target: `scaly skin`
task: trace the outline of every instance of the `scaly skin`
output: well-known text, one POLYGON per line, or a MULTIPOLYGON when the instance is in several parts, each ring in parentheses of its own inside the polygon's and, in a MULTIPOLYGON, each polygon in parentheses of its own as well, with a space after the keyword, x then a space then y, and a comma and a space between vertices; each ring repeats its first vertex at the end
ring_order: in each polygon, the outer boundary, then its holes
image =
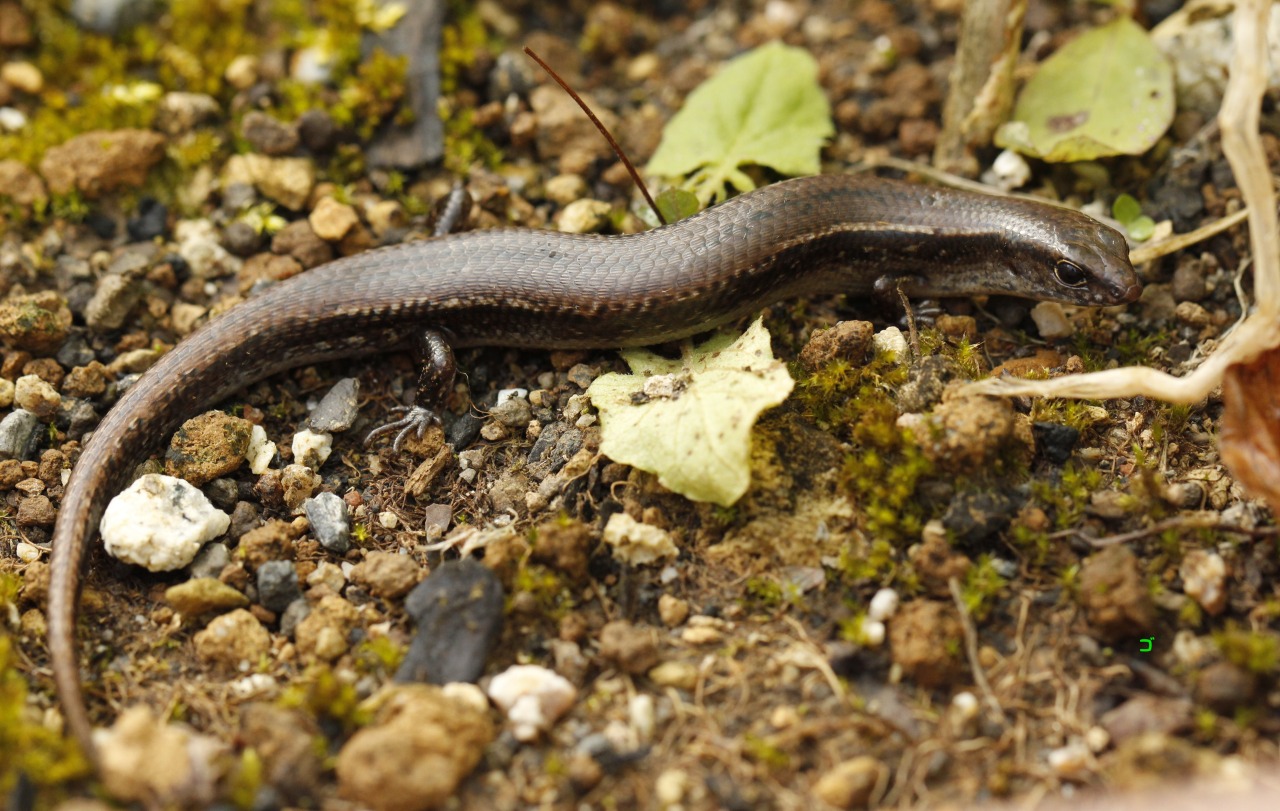
POLYGON ((394 349, 427 329, 448 329, 460 346, 497 345, 539 348, 600 348, 647 345, 688 337, 791 297, 830 293, 864 295, 892 287, 914 296, 959 296, 998 293, 1084 305, 1110 305, 1135 300, 1140 288, 1121 235, 1084 215, 1047 205, 843 174, 786 181, 737 198, 682 222, 635 236, 597 236, 521 230, 475 232, 385 248, 341 259, 282 282, 194 332, 141 377, 103 418, 73 470, 63 497, 53 539, 48 628, 55 683, 70 730, 93 759, 92 727, 82 695, 74 636, 82 567, 107 500, 125 485, 133 469, 186 419, 260 379, 298 365, 394 349))

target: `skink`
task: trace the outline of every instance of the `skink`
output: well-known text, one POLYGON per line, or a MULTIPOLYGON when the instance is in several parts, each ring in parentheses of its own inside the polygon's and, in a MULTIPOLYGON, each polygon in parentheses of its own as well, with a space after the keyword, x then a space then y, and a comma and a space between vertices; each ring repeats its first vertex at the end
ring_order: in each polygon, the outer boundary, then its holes
POLYGON ((82 566, 108 499, 126 484, 136 465, 185 420, 255 381, 298 365, 397 349, 430 330, 446 330, 458 346, 495 345, 550 349, 642 346, 688 337, 790 297, 834 293, 861 295, 898 288, 911 297, 1004 294, 1083 305, 1112 305, 1135 300, 1140 290, 1122 235, 1082 214, 1043 204, 928 187, 864 176, 838 175, 788 180, 736 198, 681 222, 635 236, 595 236, 524 230, 481 231, 388 247, 335 261, 280 283, 200 328, 164 356, 127 391, 101 421, 71 472, 53 535, 48 615, 49 647, 55 682, 69 728, 92 759, 91 725, 81 690, 74 637, 82 566))

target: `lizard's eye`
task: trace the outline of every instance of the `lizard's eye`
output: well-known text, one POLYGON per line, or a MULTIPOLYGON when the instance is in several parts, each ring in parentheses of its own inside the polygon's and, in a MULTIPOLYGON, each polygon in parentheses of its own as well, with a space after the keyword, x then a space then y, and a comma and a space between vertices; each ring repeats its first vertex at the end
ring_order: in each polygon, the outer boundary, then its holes
POLYGON ((1058 282, 1068 287, 1077 288, 1085 286, 1088 280, 1086 273, 1076 264, 1068 260, 1063 259, 1057 261, 1054 268, 1054 275, 1058 282))

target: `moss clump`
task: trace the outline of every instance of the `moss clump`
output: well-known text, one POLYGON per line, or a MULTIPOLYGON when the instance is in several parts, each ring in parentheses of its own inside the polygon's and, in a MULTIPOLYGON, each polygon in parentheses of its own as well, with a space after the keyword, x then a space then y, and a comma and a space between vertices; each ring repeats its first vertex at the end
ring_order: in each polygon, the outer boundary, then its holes
POLYGON ((894 575, 898 568, 898 558, 894 547, 887 539, 877 538, 871 542, 867 548, 856 550, 847 546, 841 550, 837 567, 849 582, 869 582, 879 584, 887 584, 894 581, 894 575))
POLYGON ((1267 676, 1275 673, 1280 665, 1280 637, 1272 633, 1245 629, 1229 621, 1224 629, 1214 634, 1214 640, 1227 660, 1256 674, 1267 676))
POLYGON ((842 473, 845 485, 863 512, 865 528, 872 534, 898 540, 916 539, 928 517, 925 506, 915 497, 918 485, 934 472, 934 465, 924 455, 910 433, 899 428, 896 423, 899 413, 891 394, 907 381, 908 369, 891 355, 881 353, 864 365, 856 367, 838 359, 809 377, 802 377, 798 390, 798 400, 809 418, 842 434, 854 448, 846 458, 842 473))
POLYGON ((1007 582, 997 569, 993 557, 985 554, 979 557, 975 564, 967 571, 961 591, 962 600, 968 612, 974 619, 981 621, 986 619, 1007 582))
POLYGON ((406 653, 405 648, 384 636, 369 638, 356 647, 354 654, 358 668, 364 672, 394 673, 399 667, 406 653))
POLYGON ((462 89, 464 76, 474 65, 479 54, 486 52, 499 52, 503 46, 500 41, 491 37, 482 19, 471 4, 452 3, 451 23, 443 27, 440 57, 441 91, 442 95, 440 114, 444 124, 445 136, 445 168, 456 174, 464 174, 477 164, 495 170, 503 160, 502 151, 475 125, 471 105, 455 105, 449 100, 462 89))
POLYGON ((250 809, 254 807, 254 801, 265 780, 265 766, 260 755, 254 747, 250 746, 244 749, 239 760, 236 764, 228 781, 227 795, 230 802, 238 809, 250 809))
MULTIPOLYGON (((40 714, 27 704, 27 688, 25 676, 17 671, 10 638, 0 631, 0 796, 9 796, 21 774, 39 787, 51 787, 89 776, 88 764, 73 741, 41 723, 40 714)), ((16 579, 6 575, 0 575, 0 591, 10 591, 16 579)))
POLYGON ((780 582, 770 577, 762 576, 753 576, 748 579, 745 585, 746 595, 744 602, 748 607, 766 611, 776 611, 785 607, 802 605, 804 592, 800 585, 788 581, 780 582))
POLYGON ((519 569, 513 578, 512 593, 508 600, 508 609, 516 595, 522 592, 530 594, 538 605, 540 611, 550 618, 557 621, 575 607, 576 603, 571 589, 567 587, 556 573, 547 567, 526 562, 519 569))
POLYGON ((743 737, 742 746, 744 756, 772 771, 782 771, 789 767, 791 762, 789 754, 768 739, 752 733, 748 733, 743 737))
POLYGON ((1039 480, 1031 483, 1032 495, 1053 519, 1058 530, 1075 526, 1082 518, 1091 493, 1101 489, 1102 475, 1098 469, 1067 463, 1057 480, 1039 480))
POLYGON ((278 700, 278 705, 286 709, 302 709, 318 720, 336 723, 344 733, 349 733, 369 723, 371 718, 368 712, 362 708, 354 685, 339 679, 329 667, 315 667, 308 670, 301 679, 289 685, 278 700))

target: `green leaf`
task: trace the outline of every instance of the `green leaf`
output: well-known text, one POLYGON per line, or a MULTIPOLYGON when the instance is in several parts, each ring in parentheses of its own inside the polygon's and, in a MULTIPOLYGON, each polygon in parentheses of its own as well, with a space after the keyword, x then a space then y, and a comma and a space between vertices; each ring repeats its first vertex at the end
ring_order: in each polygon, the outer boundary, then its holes
POLYGON ((693 193, 683 189, 672 188, 664 191, 659 194, 656 201, 659 210, 666 223, 674 223, 697 213, 700 208, 698 199, 693 193))
POLYGON ((1130 19, 1122 16, 1073 40, 1040 65, 1020 95, 1012 119, 996 131, 995 144, 1052 162, 1078 161, 1119 154, 1139 155, 1152 146, 1172 122, 1175 110, 1172 68, 1152 43, 1146 31, 1130 19))
POLYGON ((1154 233, 1155 227, 1155 222, 1150 216, 1142 215, 1125 224, 1126 229, 1129 235, 1136 241, 1143 242, 1151 238, 1154 233))
POLYGON ((1130 237, 1139 242, 1145 241, 1151 237, 1154 232, 1155 222, 1151 217, 1142 214, 1140 205, 1136 199, 1127 194, 1120 194, 1113 203, 1112 211, 1113 217, 1124 226, 1130 237))
POLYGON ((664 486, 691 499, 730 506, 745 493, 750 483, 751 428, 762 411, 784 401, 794 384, 783 363, 772 357, 769 335, 759 318, 742 336, 719 335, 689 351, 680 360, 670 360, 640 349, 621 352, 634 374, 607 374, 594 381, 587 392, 601 415, 601 450, 608 458, 655 474, 664 486))
POLYGON ((824 141, 834 134, 829 105, 817 81, 817 63, 806 51, 776 42, 759 47, 732 61, 722 71, 696 88, 689 96, 683 109, 666 125, 661 143, 647 167, 651 174, 668 177, 692 175, 685 184, 705 206, 711 199, 724 200, 728 183, 741 192, 754 190, 755 184, 740 168, 747 165, 762 165, 788 176, 816 174, 820 170, 819 154, 824 141))
POLYGON ((1113 216, 1116 220, 1126 225, 1141 216, 1141 206, 1135 198, 1127 194, 1121 194, 1116 199, 1113 204, 1112 210, 1113 216))

